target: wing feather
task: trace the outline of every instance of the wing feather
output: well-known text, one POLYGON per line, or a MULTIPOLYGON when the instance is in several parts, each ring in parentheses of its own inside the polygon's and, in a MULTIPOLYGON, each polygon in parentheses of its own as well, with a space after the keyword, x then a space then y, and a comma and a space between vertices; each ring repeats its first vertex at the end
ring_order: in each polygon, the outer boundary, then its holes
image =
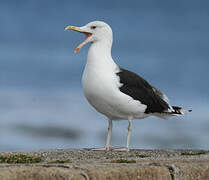
POLYGON ((143 104, 147 105, 147 109, 146 109, 145 113, 162 113, 168 111, 170 108, 168 101, 164 98, 163 97, 164 94, 157 89, 151 86, 148 82, 138 75, 130 71, 120 68, 120 72, 116 73, 119 77, 120 79, 120 83, 123 85, 119 87, 120 91, 132 97, 133 99, 138 100, 143 104))

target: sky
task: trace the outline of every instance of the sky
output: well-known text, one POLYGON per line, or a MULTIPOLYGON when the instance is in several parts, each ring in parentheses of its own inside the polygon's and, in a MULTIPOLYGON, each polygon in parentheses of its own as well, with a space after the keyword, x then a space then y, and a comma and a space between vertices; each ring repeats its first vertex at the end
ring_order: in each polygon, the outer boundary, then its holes
MULTIPOLYGON (((181 0, 172 1, 162 0, 156 1, 152 0, 132 1, 89 1, 79 0, 75 1, 41 0, 34 1, 30 0, 8 1, 0 0, 0 21, 1 25, 0 32, 0 125, 0 151, 49 148, 76 148, 100 146, 104 145, 107 123, 106 118, 95 111, 86 101, 82 91, 81 82, 82 73, 84 68, 89 45, 85 46, 78 54, 74 54, 73 50, 84 38, 81 34, 74 32, 64 32, 64 26, 69 25, 82 26, 94 20, 103 20, 113 28, 114 38, 112 52, 113 60, 122 67, 138 73, 153 85, 166 93, 173 105, 179 105, 189 109, 193 109, 192 113, 186 116, 166 121, 154 118, 137 122, 132 136, 133 140, 132 148, 207 148, 209 120, 208 112, 209 104, 209 69, 209 22, 209 5, 209 1, 181 0), (89 122, 89 128, 82 127, 84 120, 89 122), (63 132, 72 131, 72 136, 63 132), (149 133, 151 128, 153 134, 149 133)), ((125 141, 126 131, 126 122, 117 122, 115 126, 115 137, 112 142, 122 146, 125 141)))

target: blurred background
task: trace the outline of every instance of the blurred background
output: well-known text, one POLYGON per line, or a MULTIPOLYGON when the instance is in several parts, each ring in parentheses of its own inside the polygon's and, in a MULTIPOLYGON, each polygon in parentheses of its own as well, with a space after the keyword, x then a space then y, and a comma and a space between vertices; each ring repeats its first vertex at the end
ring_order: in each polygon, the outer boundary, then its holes
MULTIPOLYGON (((83 94, 81 84, 82 72, 84 68, 89 45, 84 47, 77 55, 73 53, 74 48, 84 39, 84 35, 74 32, 64 32, 64 26, 69 25, 82 26, 93 20, 101 20, 106 22, 112 27, 114 34, 114 40, 112 55, 115 61, 122 67, 134 71, 167 94, 172 104, 181 106, 194 111, 190 114, 180 117, 176 117, 169 120, 163 120, 153 117, 143 120, 135 120, 131 141, 131 148, 188 148, 209 149, 209 40, 209 2, 205 0, 200 1, 192 0, 179 0, 173 1, 161 0, 121 1, 117 0, 107 1, 64 0, 60 1, 56 0, 28 0, 8 1, 0 0, 0 7, 0 146, 0 151, 9 151, 54 148, 81 148, 102 147, 105 143, 108 122, 104 116, 96 112, 88 103, 83 94)), ((113 129, 112 146, 125 146, 128 122, 123 121, 113 123, 113 129)))

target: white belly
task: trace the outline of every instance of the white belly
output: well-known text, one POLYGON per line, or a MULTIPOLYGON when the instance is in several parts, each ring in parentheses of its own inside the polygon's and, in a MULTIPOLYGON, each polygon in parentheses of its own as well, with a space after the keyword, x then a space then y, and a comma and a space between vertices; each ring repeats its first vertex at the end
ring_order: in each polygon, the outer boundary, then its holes
POLYGON ((84 93, 88 101, 96 110, 110 118, 115 119, 128 119, 130 116, 134 118, 143 118, 147 116, 144 113, 146 107, 147 106, 142 104, 138 101, 133 100, 131 97, 121 92, 118 87, 120 85, 116 75, 114 71, 109 70, 108 72, 103 70, 98 70, 97 68, 91 69, 87 66, 86 67, 83 74, 82 81, 82 82, 84 93))

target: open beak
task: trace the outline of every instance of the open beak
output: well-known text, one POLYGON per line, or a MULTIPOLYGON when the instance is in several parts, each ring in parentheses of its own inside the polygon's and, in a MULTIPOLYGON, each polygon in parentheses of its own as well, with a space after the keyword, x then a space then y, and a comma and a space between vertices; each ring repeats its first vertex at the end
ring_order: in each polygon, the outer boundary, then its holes
POLYGON ((76 31, 82 33, 86 35, 85 40, 79 45, 78 45, 74 51, 75 53, 79 52, 82 47, 89 42, 86 40, 93 34, 88 32, 87 32, 78 27, 74 26, 68 26, 64 29, 67 30, 71 30, 76 31))

